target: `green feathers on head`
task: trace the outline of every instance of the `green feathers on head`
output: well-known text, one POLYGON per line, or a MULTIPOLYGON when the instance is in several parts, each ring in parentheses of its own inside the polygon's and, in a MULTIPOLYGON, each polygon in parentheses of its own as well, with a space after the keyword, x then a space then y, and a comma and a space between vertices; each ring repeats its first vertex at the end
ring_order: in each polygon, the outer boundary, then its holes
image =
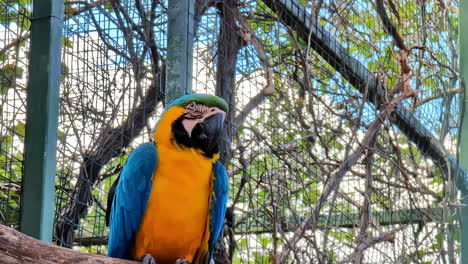
POLYGON ((209 107, 217 107, 227 113, 229 109, 227 102, 223 99, 217 96, 204 94, 200 94, 192 93, 194 94, 189 94, 181 97, 175 100, 165 108, 165 110, 169 109, 171 107, 176 106, 185 107, 188 103, 193 101, 199 103, 203 104, 209 107))

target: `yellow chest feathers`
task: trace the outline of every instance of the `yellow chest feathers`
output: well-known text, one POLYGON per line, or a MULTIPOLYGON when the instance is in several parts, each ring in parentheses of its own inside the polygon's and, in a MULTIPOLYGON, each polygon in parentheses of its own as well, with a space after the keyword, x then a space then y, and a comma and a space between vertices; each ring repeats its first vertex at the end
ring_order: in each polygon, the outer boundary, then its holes
POLYGON ((206 243, 206 228, 209 217, 209 205, 213 176, 213 164, 218 158, 217 154, 211 159, 202 155, 200 151, 190 148, 185 148, 176 145, 171 138, 170 129, 173 120, 182 114, 181 110, 177 108, 171 112, 166 112, 163 119, 159 123, 155 135, 158 151, 158 163, 153 178, 153 184, 148 206, 135 240, 135 244, 132 254, 137 258, 149 253, 156 257, 160 263, 173 263, 178 258, 185 258, 191 262, 198 248, 203 247, 202 243, 206 243))

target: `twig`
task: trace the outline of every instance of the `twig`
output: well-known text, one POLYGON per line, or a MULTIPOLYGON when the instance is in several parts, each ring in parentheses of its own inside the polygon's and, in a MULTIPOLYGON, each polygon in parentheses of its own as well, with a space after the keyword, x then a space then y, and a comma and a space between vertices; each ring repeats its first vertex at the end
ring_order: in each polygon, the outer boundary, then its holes
MULTIPOLYGON (((364 195, 364 204, 361 206, 360 211, 361 214, 359 228, 359 233, 356 240, 357 245, 354 252, 353 261, 356 264, 362 263, 363 255, 365 248, 363 244, 368 242, 369 233, 370 213, 372 209, 371 206, 371 196, 373 192, 373 185, 372 187, 373 179, 372 170, 373 166, 372 164, 374 159, 372 151, 368 150, 368 154, 365 160, 366 172, 366 179, 364 195)), ((375 144, 375 140, 371 143, 370 147, 373 147, 375 144)))
MULTIPOLYGON (((390 231, 381 233, 379 236, 368 238, 363 241, 362 242, 357 249, 358 252, 362 252, 371 247, 379 243, 384 242, 394 243, 395 239, 395 233, 403 229, 405 227, 399 227, 390 231)), ((356 252, 355 252, 346 260, 339 263, 349 263, 353 261, 356 257, 356 252)))
POLYGON ((455 88, 447 91, 443 91, 435 95, 427 97, 418 101, 415 106, 416 109, 418 107, 433 100, 441 98, 448 95, 459 93, 464 93, 463 88, 455 88))

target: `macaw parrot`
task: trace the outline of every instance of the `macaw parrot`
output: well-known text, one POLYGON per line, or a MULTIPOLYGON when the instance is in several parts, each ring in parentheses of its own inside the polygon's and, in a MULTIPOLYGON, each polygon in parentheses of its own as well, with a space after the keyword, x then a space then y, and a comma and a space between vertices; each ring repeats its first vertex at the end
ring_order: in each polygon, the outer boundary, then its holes
POLYGON ((227 205, 228 187, 228 179, 225 167, 219 162, 218 142, 228 108, 227 103, 219 97, 201 94, 189 94, 176 100, 166 108, 156 127, 153 137, 154 141, 140 145, 129 156, 118 178, 114 183, 109 193, 106 217, 110 227, 108 245, 108 255, 112 257, 140 260, 145 263, 172 264, 192 263, 197 264, 212 263, 213 249, 222 229, 227 205))

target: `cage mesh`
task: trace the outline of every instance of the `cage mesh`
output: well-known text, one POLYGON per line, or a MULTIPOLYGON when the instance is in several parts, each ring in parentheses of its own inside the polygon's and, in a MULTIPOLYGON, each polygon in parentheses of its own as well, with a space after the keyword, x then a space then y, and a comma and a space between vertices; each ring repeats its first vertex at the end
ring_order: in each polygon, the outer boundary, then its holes
POLYGON ((107 192, 119 173, 127 155, 136 145, 150 139, 149 135, 155 124, 157 104, 160 100, 163 82, 161 78, 165 67, 162 59, 165 55, 165 6, 156 2, 146 1, 137 8, 135 3, 128 2, 115 4, 88 2, 90 3, 66 4, 65 13, 72 14, 65 22, 62 67, 64 67, 62 80, 59 125, 58 170, 58 188, 56 200, 56 221, 54 237, 58 244, 69 247, 81 247, 92 252, 105 253, 106 238, 105 211, 107 204, 107 192))
MULTIPOLYGON (((460 231, 456 213, 459 203, 456 184, 459 173, 456 164, 460 119, 461 92, 457 62, 458 0, 448 3, 413 0, 395 1, 376 0, 307 1, 196 1, 193 13, 188 12, 195 20, 194 49, 185 53, 193 58, 192 91, 221 95, 229 101, 230 109, 222 142, 222 160, 227 165, 230 182, 230 195, 223 244, 217 247, 216 261, 222 263, 327 263, 457 263, 460 250, 460 231), (403 65, 409 66, 408 87, 415 91, 418 96, 406 98, 390 116, 381 119, 383 110, 396 97, 405 92, 401 83, 403 65), (403 46, 409 51, 406 64, 401 63, 403 46), (369 140, 377 126, 375 140, 369 140)), ((165 72, 167 3, 163 1, 65 1, 56 188, 54 240, 56 244, 105 255, 108 232, 104 222, 108 191, 132 149, 148 139, 162 111, 165 72)), ((23 147, 29 25, 31 5, 28 1, 3 1, 0 10, 0 69, 1 87, 0 222, 18 228, 19 198, 23 147)))
POLYGON ((15 228, 19 228, 19 219, 21 178, 23 166, 23 147, 25 127, 25 101, 26 83, 28 68, 28 61, 31 9, 31 1, 22 1, 21 5, 14 1, 0 1, 0 8, 0 119, 0 223, 15 228))

